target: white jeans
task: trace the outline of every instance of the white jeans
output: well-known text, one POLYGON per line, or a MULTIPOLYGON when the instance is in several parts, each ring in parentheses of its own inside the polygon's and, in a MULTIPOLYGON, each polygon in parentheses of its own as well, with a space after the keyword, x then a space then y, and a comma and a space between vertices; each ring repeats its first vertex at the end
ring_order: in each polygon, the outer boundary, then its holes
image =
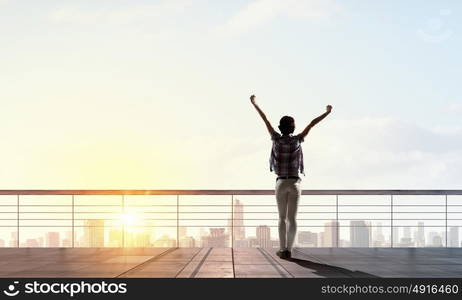
POLYGON ((297 228, 296 220, 297 208, 301 193, 300 183, 302 179, 277 179, 275 192, 279 214, 279 227, 278 225, 280 248, 282 250, 291 250, 293 245, 297 228))

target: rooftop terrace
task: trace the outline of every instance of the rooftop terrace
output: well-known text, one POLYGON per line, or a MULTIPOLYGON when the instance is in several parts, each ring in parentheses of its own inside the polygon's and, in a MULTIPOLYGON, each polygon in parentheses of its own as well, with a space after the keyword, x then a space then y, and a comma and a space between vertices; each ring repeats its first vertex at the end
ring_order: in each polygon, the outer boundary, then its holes
POLYGON ((462 225, 462 190, 304 190, 299 207, 298 220, 299 232, 304 231, 304 238, 316 243, 311 237, 315 232, 321 238, 317 248, 302 245, 294 249, 292 260, 282 260, 275 255, 277 224, 278 219, 273 190, 0 190, 0 233, 11 240, 0 247, 0 277, 185 277, 189 278, 210 277, 462 277, 462 252, 459 229, 462 225), (168 245, 155 245, 150 240, 154 234, 162 235, 168 245), (149 233, 136 239, 132 230, 142 230, 149 233), (194 246, 184 246, 181 239, 185 236, 189 238, 194 246), (131 219, 126 220, 127 212, 136 217, 135 225, 131 219))
POLYGON ((354 277, 358 278, 377 277, 462 277, 462 249, 446 248, 296 248, 291 260, 283 260, 274 255, 275 249, 253 248, 50 248, 0 248, 0 277, 129 277, 138 278, 142 277, 185 278, 209 278, 218 277, 223 278, 261 277, 284 278, 302 277, 307 278, 341 278, 354 277))

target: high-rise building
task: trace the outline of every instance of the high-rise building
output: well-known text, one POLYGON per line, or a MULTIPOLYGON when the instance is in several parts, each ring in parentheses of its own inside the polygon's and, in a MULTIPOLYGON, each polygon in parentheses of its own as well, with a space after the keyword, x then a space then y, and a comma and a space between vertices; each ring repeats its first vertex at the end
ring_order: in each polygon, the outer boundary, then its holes
POLYGON ((18 245, 17 232, 11 232, 9 244, 9 247, 17 247, 18 245))
POLYGON ((307 247, 317 247, 318 243, 318 234, 313 232, 307 231, 299 231, 298 234, 298 243, 300 246, 307 247))
POLYGON ((234 227, 234 239, 237 240, 244 240, 245 238, 244 216, 244 206, 241 202, 240 200, 236 199, 234 201, 234 219, 233 223, 234 227))
POLYGON ((425 245, 425 231, 424 222, 418 222, 418 226, 417 230, 415 234, 415 241, 416 247, 424 247, 425 245))
POLYGON ((339 222, 335 221, 329 221, 331 222, 326 222, 324 226, 324 233, 322 236, 322 241, 321 245, 324 247, 338 247, 338 242, 339 238, 338 234, 339 228, 339 222))
POLYGON ((435 247, 441 247, 443 246, 442 241, 442 239, 438 232, 429 232, 428 237, 429 244, 426 246, 435 247))
POLYGON ((403 230, 403 237, 406 238, 411 238, 411 227, 404 227, 403 230))
POLYGON ((443 241, 440 235, 437 235, 432 238, 432 246, 437 247, 442 247, 443 245, 443 241))
POLYGON ((210 235, 202 237, 202 247, 222 247, 222 248, 227 246, 226 244, 228 237, 228 236, 225 232, 225 228, 210 228, 210 235))
POLYGON ((59 232, 47 232, 45 236, 45 238, 46 244, 45 242, 46 247, 59 247, 60 245, 60 237, 59 232))
POLYGON ((150 232, 146 230, 143 231, 138 233, 136 233, 134 240, 134 247, 146 247, 150 246, 150 232))
POLYGON ((84 240, 85 246, 90 247, 104 247, 104 220, 96 219, 88 219, 90 220, 85 220, 84 225, 84 240))
POLYGON ((179 227, 178 228, 178 235, 180 240, 184 237, 188 236, 187 235, 187 227, 185 226, 181 226, 179 227))
POLYGON ((319 232, 318 235, 318 245, 321 247, 325 247, 324 240, 325 232, 319 232))
POLYGON ((256 227, 256 234, 259 246, 263 248, 272 248, 271 241, 270 227, 266 225, 261 225, 256 227))
MULTIPOLYGON (((66 231, 65 233, 65 237, 62 241, 62 247, 72 247, 73 245, 73 232, 71 231, 66 231)), ((74 246, 76 246, 75 244, 74 246)))
POLYGON ((350 236, 351 246, 354 247, 369 247, 370 238, 369 233, 369 226, 368 228, 365 222, 366 221, 350 221, 350 236))
POLYGON ((449 234, 449 247, 459 247, 459 227, 450 227, 449 234))
POLYGON ((394 226, 392 229, 392 245, 396 247, 397 246, 398 246, 400 240, 399 231, 399 227, 394 226))
MULTIPOLYGON (((386 243, 385 242, 385 237, 383 233, 382 227, 382 223, 380 222, 378 222, 376 226, 376 227, 373 238, 372 235, 370 239, 373 247, 384 247, 386 243)), ((372 232, 372 230, 369 231, 372 232)))
POLYGON ((113 228, 109 231, 109 247, 122 247, 122 230, 113 228))

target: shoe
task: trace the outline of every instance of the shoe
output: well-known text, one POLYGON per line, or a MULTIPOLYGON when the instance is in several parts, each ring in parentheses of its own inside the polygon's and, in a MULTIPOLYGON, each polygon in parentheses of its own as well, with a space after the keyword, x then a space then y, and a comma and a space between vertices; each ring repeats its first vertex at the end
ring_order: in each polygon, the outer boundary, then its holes
POLYGON ((285 252, 285 258, 290 259, 291 259, 291 251, 287 250, 283 251, 285 252))
POLYGON ((288 250, 280 250, 276 252, 276 255, 282 259, 286 259, 287 258, 287 254, 288 250))

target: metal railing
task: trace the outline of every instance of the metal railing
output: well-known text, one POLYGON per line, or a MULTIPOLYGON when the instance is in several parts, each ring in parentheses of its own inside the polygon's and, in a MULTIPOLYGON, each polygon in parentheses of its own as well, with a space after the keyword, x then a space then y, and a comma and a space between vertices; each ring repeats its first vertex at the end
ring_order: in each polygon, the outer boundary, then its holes
MULTIPOLYGON (((102 227, 98 225, 78 224, 95 218, 80 218, 84 214, 125 214, 128 208, 161 208, 165 211, 141 211, 141 214, 164 214, 169 217, 142 218, 142 222, 165 221, 167 225, 132 225, 136 227, 163 227, 176 229, 176 245, 179 245, 181 227, 228 227, 231 248, 235 240, 236 228, 243 227, 257 227, 257 225, 245 225, 245 221, 259 221, 263 223, 277 222, 279 218, 244 218, 242 212, 236 212, 236 198, 246 196, 274 196, 274 190, 0 190, 0 223, 0 228, 16 228, 17 247, 20 247, 21 229, 47 227, 72 228, 72 248, 75 244, 75 228, 102 227), (26 196, 49 196, 70 195, 70 201, 65 204, 37 204, 23 203, 22 198, 26 196), (120 196, 120 202, 115 204, 75 204, 75 196, 105 196, 120 196), (182 199, 187 200, 187 196, 225 196, 229 198, 220 204, 201 204, 181 203, 182 199), (128 203, 127 196, 171 196, 164 204, 153 203, 141 205, 128 203), (187 221, 229 221, 227 225, 203 224, 199 225, 183 224, 187 221), (118 208, 118 210, 106 211, 86 211, 76 210, 87 207, 95 207, 118 208), (3 201, 1 196, 15 196, 15 204, 10 201, 3 201), (229 210, 223 211, 215 211, 201 210, 204 208, 224 208, 229 210), (41 221, 64 222, 59 225, 45 224, 41 221), (214 215, 215 217, 190 217, 195 214, 204 215, 214 215), (59 208, 65 210, 43 210, 44 207, 59 208), (67 216, 64 218, 51 218, 54 214, 67 216), (216 217, 221 214, 229 214, 228 217, 216 217), (27 217, 33 215, 40 217, 27 217)), ((304 225, 300 227, 332 227, 332 247, 339 247, 341 228, 364 227, 386 228, 390 230, 390 248, 395 246, 395 228, 416 227, 431 227, 444 228, 444 245, 448 247, 448 227, 460 228, 462 224, 453 221, 462 221, 462 210, 453 210, 462 207, 462 202, 448 203, 448 196, 462 196, 462 190, 302 190, 302 196, 332 196, 330 204, 305 204, 305 200, 309 201, 309 197, 300 203, 298 217, 298 222, 325 221, 322 225, 304 225), (439 196, 437 204, 417 203, 406 204, 403 200, 396 201, 397 196, 439 196), (367 199, 367 204, 354 204, 340 198, 348 196, 383 196, 378 203, 373 203, 374 199, 367 199), (400 222, 430 221, 441 222, 436 225, 411 225, 400 222), (305 218, 310 214, 330 214, 330 217, 320 218, 305 218), (366 218, 343 218, 348 214, 366 215, 366 218), (372 214, 379 214, 380 218, 368 218, 372 214), (389 225, 371 224, 377 221, 384 222, 389 225), (364 221, 362 225, 353 224, 352 221, 364 221), (429 211, 421 211, 416 208, 427 208, 429 211), (340 224, 345 221, 350 221, 350 225, 340 224), (307 207, 311 210, 306 212, 301 209, 307 207), (403 208, 409 208, 409 211, 402 211, 403 208), (404 213, 412 218, 402 216, 404 213), (320 208, 326 210, 315 211, 320 208), (437 217, 426 218, 433 215, 437 217)), ((276 202, 269 204, 250 204, 245 207, 262 209, 262 211, 243 212, 249 214, 260 214, 272 215, 277 214, 276 202)), ((125 223, 114 227, 121 227, 122 248, 125 245, 125 223)), ((98 218, 107 221, 114 221, 118 218, 98 218)), ((268 227, 277 227, 277 225, 268 225, 268 227)))

